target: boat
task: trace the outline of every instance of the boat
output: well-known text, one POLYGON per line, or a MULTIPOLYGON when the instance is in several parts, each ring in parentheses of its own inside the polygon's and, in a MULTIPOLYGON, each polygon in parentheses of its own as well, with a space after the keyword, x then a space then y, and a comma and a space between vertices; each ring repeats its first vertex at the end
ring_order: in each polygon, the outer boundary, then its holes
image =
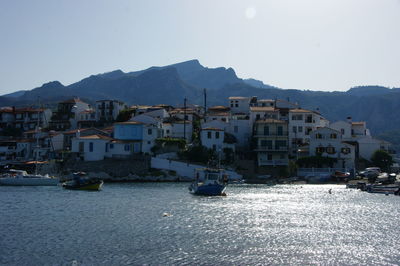
POLYGON ((202 169, 196 169, 195 179, 193 183, 190 185, 189 190, 192 193, 197 195, 216 196, 220 196, 225 195, 224 190, 225 192, 226 185, 228 181, 228 177, 225 173, 223 169, 204 168, 202 169))
POLYGON ((389 185, 379 184, 371 184, 366 186, 366 191, 370 193, 391 194, 398 194, 400 190, 400 186, 396 184, 389 185))
POLYGON ((62 184, 63 188, 71 190, 80 190, 97 191, 101 190, 103 184, 103 180, 96 178, 85 178, 86 174, 86 173, 82 172, 78 172, 73 174, 73 180, 65 182, 62 184))
POLYGON ((22 170, 10 169, 7 173, 0 177, 0 185, 15 186, 55 186, 59 184, 59 179, 57 178, 52 177, 48 175, 28 174, 26 171, 22 170))

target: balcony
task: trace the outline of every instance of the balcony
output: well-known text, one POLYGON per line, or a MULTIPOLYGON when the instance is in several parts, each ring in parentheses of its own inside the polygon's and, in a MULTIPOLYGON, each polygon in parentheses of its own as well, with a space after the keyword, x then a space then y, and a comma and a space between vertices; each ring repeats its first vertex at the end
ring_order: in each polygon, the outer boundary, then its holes
POLYGON ((259 161, 259 165, 262 166, 279 166, 288 165, 289 161, 289 160, 286 159, 274 160, 260 159, 259 161))
POLYGON ((275 152, 273 151, 278 152, 286 152, 288 151, 288 147, 286 146, 274 146, 276 147, 270 146, 264 146, 258 145, 255 149, 255 151, 270 151, 275 152))
POLYGON ((256 131, 254 137, 287 137, 288 135, 288 131, 278 132, 268 132, 268 134, 263 133, 265 132, 260 131, 256 131))

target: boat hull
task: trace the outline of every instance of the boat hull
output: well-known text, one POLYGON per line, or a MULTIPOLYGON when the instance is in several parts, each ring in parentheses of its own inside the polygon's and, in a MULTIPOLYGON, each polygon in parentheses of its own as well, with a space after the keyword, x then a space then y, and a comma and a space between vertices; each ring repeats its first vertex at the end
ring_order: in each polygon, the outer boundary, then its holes
POLYGON ((67 182, 63 184, 63 186, 65 189, 74 190, 80 190, 93 191, 97 191, 101 190, 103 183, 103 181, 99 181, 99 182, 87 184, 82 184, 78 185, 71 183, 67 182))
POLYGON ((197 195, 214 196, 218 196, 222 195, 226 187, 223 185, 217 184, 213 184, 211 185, 207 185, 193 186, 192 185, 190 189, 192 193, 197 195))
POLYGON ((59 184, 59 180, 56 178, 10 178, 4 177, 6 178, 0 178, 0 185, 11 186, 56 186, 59 184))

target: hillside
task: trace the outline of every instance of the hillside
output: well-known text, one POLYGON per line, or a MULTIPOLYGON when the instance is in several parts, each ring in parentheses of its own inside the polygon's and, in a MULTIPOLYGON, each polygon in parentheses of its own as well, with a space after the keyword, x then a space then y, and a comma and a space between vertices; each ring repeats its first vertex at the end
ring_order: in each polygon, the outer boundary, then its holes
POLYGON ((129 104, 157 104, 164 103, 174 105, 181 104, 185 96, 191 104, 203 104, 202 89, 207 88, 208 101, 207 105, 227 105, 229 96, 256 96, 260 98, 278 98, 300 103, 301 107, 319 111, 327 118, 332 121, 344 119, 349 116, 353 117, 353 120, 366 121, 373 134, 377 134, 387 131, 400 129, 400 89, 377 86, 361 86, 352 88, 345 92, 304 91, 291 89, 281 89, 265 84, 261 81, 250 79, 244 80, 238 77, 232 68, 208 68, 201 65, 197 59, 162 67, 153 67, 144 70, 126 73, 118 70, 91 76, 70 85, 66 86, 57 81, 50 82, 31 90, 0 96, 0 106, 20 106, 36 104, 39 100, 53 107, 58 101, 75 96, 82 98, 91 103, 101 99, 115 99, 123 101, 129 104))

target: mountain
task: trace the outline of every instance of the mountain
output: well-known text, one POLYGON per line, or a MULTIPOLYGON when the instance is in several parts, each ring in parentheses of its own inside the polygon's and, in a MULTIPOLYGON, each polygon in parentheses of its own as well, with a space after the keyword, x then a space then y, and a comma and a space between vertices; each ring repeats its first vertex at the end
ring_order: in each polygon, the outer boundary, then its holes
POLYGON ((27 93, 27 90, 21 90, 11 93, 3 95, 3 97, 9 97, 11 98, 18 97, 22 96, 26 91, 27 93))
POLYGON ((0 106, 23 106, 35 104, 42 102, 54 107, 58 101, 73 97, 78 97, 90 103, 103 99, 114 99, 123 101, 129 104, 157 104, 164 103, 174 105, 180 105, 186 97, 189 103, 203 105, 203 88, 207 88, 208 106, 215 105, 228 105, 228 96, 257 96, 261 98, 277 98, 299 103, 301 107, 313 110, 318 110, 330 121, 342 120, 351 115, 355 121, 366 121, 373 134, 400 129, 400 88, 388 88, 380 86, 360 86, 352 88, 344 92, 333 92, 287 89, 282 89, 265 84, 261 81, 253 79, 242 79, 238 77, 233 69, 224 67, 212 68, 203 67, 197 59, 171 65, 151 67, 147 69, 128 73, 118 70, 90 76, 70 85, 66 86, 57 81, 50 82, 28 91, 0 96, 0 106))

